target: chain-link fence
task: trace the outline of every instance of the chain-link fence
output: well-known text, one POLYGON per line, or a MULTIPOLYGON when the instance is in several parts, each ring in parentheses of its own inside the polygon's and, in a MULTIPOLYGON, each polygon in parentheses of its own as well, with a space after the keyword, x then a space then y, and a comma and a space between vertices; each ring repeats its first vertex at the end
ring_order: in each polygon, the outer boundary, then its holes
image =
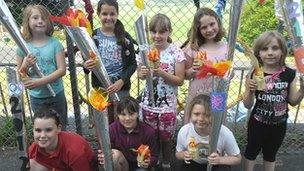
MULTIPOLYGON (((81 66, 82 60, 78 52, 74 58, 65 59, 69 65, 66 76, 63 77, 68 107, 69 124, 68 129, 82 134, 88 138, 91 137, 89 113, 87 105, 78 100, 78 91, 85 93, 89 88, 89 77, 84 74, 81 66)), ((2 26, 0 26, 0 91, 1 89, 0 108, 1 112, 0 117, 0 147, 7 147, 16 146, 15 135, 12 122, 9 102, 8 97, 6 73, 5 68, 9 66, 15 67, 15 49, 16 45, 2 26)), ((236 51, 234 60, 235 76, 232 81, 230 86, 228 104, 230 108, 228 111, 225 123, 229 126, 234 133, 242 150, 246 143, 246 129, 247 111, 241 103, 239 98, 244 90, 244 79, 249 69, 250 63, 249 58, 239 51, 236 51)), ((172 39, 177 45, 181 45, 187 38, 187 34, 196 11, 195 0, 145 0, 148 19, 157 13, 164 13, 170 18, 173 25, 173 30, 172 39)), ((299 106, 295 107, 290 107, 287 134, 283 145, 280 152, 300 153, 304 153, 304 140, 302 123, 304 122, 304 116, 299 114, 303 107, 299 106)), ((75 8, 84 10, 84 2, 79 0, 46 0, 42 1, 18 0, 6 0, 17 21, 20 22, 20 18, 22 10, 29 2, 41 3, 49 8, 49 9, 55 15, 63 14, 69 3, 74 5, 75 8)), ((134 5, 133 0, 118 0, 120 9, 119 14, 119 18, 125 26, 126 30, 135 38, 135 32, 133 26, 140 12, 134 5)), ((139 80, 135 73, 132 77, 131 95, 136 97, 144 87, 144 82, 139 80)), ((230 6, 228 1, 222 13, 222 19, 225 29, 228 30, 229 24, 229 14, 230 6)), ((184 103, 187 96, 188 84, 186 80, 184 85, 179 88, 179 101, 184 103)), ((30 119, 32 115, 26 94, 25 95, 25 106, 26 120, 28 125, 32 124, 30 119)), ((64 30, 56 30, 54 36, 60 39, 67 47, 71 46, 71 41, 67 45, 64 30)), ((218 1, 200 0, 198 5, 214 9, 218 1)), ((93 21, 95 28, 99 27, 100 23, 98 18, 95 13, 93 21)), ((97 0, 91 0, 92 7, 96 12, 97 0)), ((28 126, 28 139, 31 139, 31 135, 30 126, 28 126)), ((292 57, 287 63, 293 64, 292 57)), ((251 44, 241 44, 241 46, 251 46, 251 44)))

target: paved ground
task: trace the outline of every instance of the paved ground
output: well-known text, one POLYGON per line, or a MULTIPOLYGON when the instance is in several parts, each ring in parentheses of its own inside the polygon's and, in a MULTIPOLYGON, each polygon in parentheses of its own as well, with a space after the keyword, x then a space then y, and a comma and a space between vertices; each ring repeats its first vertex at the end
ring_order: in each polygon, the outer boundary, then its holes
MULTIPOLYGON (((304 154, 280 154, 277 158, 276 171, 303 171, 304 169, 304 162, 303 157, 304 159, 304 154)), ((20 168, 21 164, 19 158, 18 160, 16 149, 11 148, 9 149, 1 149, 0 152, 0 171, 16 171, 20 170, 20 168)), ((260 171, 258 170, 262 170, 262 160, 258 158, 257 164, 255 170, 260 171)), ((238 166, 234 166, 231 171, 241 171, 242 169, 242 164, 238 166)), ((178 171, 178 162, 176 162, 174 166, 176 166, 171 170, 175 171, 178 171)))

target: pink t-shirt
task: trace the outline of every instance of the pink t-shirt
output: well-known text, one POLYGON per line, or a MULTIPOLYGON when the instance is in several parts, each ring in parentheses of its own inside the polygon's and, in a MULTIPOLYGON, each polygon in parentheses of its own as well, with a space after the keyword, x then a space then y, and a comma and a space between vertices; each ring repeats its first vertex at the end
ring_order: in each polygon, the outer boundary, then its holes
MULTIPOLYGON (((194 78, 190 80, 189 85, 188 92, 187 105, 190 103, 193 98, 200 94, 204 94, 209 95, 212 90, 212 77, 208 77, 203 79, 198 79, 194 78)), ((207 60, 209 60, 213 62, 217 62, 222 60, 226 60, 228 57, 228 48, 227 44, 223 42, 219 42, 219 48, 216 50, 211 50, 200 47, 199 51, 206 51, 207 53, 207 60)), ((189 45, 188 47, 184 49, 184 53, 190 57, 193 58, 196 56, 197 52, 197 51, 191 49, 189 45)))

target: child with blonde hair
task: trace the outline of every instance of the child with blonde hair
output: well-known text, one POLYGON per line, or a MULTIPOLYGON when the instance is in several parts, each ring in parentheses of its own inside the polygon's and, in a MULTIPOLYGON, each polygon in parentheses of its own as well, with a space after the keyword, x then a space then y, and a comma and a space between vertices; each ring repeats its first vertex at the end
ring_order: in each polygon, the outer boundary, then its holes
POLYGON ((17 54, 16 61, 18 70, 22 72, 25 71, 30 78, 24 82, 25 88, 29 89, 30 101, 32 109, 34 113, 38 110, 41 105, 51 107, 62 115, 60 117, 64 131, 67 124, 67 106, 62 78, 66 72, 66 66, 65 61, 64 48, 60 42, 56 38, 52 37, 53 31, 54 31, 53 24, 50 19, 50 13, 43 5, 30 5, 25 8, 23 14, 22 33, 32 54, 26 56, 24 52, 19 48, 17 48, 17 54), (37 64, 45 76, 41 78, 33 71, 32 67, 36 62, 37 64), (45 85, 50 84, 56 94, 54 98, 45 85))
POLYGON ((222 125, 220 130, 217 148, 217 152, 210 154, 209 151, 209 144, 211 132, 212 118, 210 97, 206 95, 201 94, 193 98, 188 107, 190 115, 190 122, 182 127, 179 131, 177 139, 176 154, 176 158, 180 160, 184 160, 181 170, 186 171, 196 171, 207 170, 207 163, 213 165, 213 170, 231 170, 230 166, 239 164, 241 160, 240 150, 234 137, 233 134, 226 126, 222 125))
POLYGON ((246 108, 251 109, 253 107, 248 124, 247 135, 247 144, 244 156, 245 156, 245 171, 253 171, 255 163, 255 160, 260 151, 262 151, 264 160, 263 165, 265 171, 274 171, 275 167, 276 154, 282 143, 285 136, 288 116, 288 104, 294 106, 300 103, 304 95, 304 91, 303 78, 300 79, 300 89, 297 90, 296 85, 298 81, 296 75, 296 71, 286 66, 285 61, 288 52, 286 42, 282 35, 275 31, 263 32, 255 41, 253 47, 254 55, 262 66, 265 82, 265 87, 262 89, 257 89, 257 82, 252 78, 252 74, 246 81, 246 90, 245 90, 243 102, 246 108))

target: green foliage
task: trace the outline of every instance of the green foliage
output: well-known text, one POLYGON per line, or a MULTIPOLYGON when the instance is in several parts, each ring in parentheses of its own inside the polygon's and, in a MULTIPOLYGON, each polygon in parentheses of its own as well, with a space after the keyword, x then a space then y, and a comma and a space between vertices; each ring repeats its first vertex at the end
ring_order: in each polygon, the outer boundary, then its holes
POLYGON ((240 39, 244 41, 249 47, 251 47, 254 40, 258 35, 266 31, 272 30, 276 30, 278 28, 276 28, 279 22, 275 15, 274 5, 274 1, 266 1, 265 5, 260 5, 258 1, 256 0, 248 0, 246 4, 244 4, 243 11, 241 19, 241 23, 240 27, 239 34, 240 39))
MULTIPOLYGON (((1 127, 0 132, 0 147, 16 147, 17 145, 16 134, 13 123, 13 118, 11 117, 7 118, 1 117, 0 120, 1 121, 0 126, 1 127)), ((28 144, 32 144, 31 143, 33 140, 33 130, 32 123, 30 119, 31 118, 26 118, 25 123, 26 121, 26 136, 28 144)))

